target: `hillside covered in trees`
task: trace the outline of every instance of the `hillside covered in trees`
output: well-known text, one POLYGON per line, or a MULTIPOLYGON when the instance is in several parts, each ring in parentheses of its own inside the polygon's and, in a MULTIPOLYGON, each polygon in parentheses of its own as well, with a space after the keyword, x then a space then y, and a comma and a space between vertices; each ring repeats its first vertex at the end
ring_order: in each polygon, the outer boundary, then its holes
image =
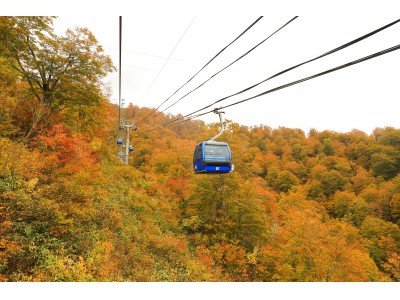
MULTIPOLYGON (((169 127, 161 126, 177 116, 161 114, 141 125, 132 138, 133 150, 128 166, 117 159, 118 107, 109 103, 109 93, 100 80, 109 72, 115 70, 110 60, 89 30, 78 28, 62 37, 53 34, 50 17, 0 17, 0 281, 264 281, 400 281, 400 130, 391 127, 376 128, 370 136, 357 130, 346 133, 310 130, 307 134, 299 129, 260 126, 248 127, 230 122, 231 132, 225 132, 221 139, 229 143, 233 154, 234 172, 222 175, 194 175, 192 164, 193 150, 199 141, 207 140, 218 131, 219 125, 192 120, 169 127)), ((130 105, 123 111, 127 118, 141 120, 152 110, 130 105)))

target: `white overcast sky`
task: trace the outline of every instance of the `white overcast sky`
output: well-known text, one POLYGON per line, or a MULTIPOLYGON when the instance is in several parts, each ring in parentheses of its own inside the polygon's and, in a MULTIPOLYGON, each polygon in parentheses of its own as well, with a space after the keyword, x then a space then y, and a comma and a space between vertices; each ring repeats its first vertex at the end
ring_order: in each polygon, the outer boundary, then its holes
MULTIPOLYGON (((119 15, 122 15, 122 98, 141 107, 157 107, 193 75, 219 51, 236 37, 260 15, 265 15, 255 26, 225 51, 179 92, 162 106, 160 110, 165 108, 264 39, 294 16, 300 16, 252 52, 165 112, 186 114, 256 83, 280 71, 317 56, 400 18, 392 9, 374 16, 374 6, 358 11, 358 6, 353 6, 351 12, 326 4, 322 12, 304 9, 286 11, 280 7, 276 12, 266 5, 254 10, 244 10, 242 15, 240 5, 236 7, 233 14, 223 10, 224 5, 217 5, 219 10, 217 14, 208 1, 195 3, 204 5, 200 8, 193 7, 180 14, 178 8, 161 3, 156 14, 151 14, 151 1, 142 12, 134 5, 117 10, 108 3, 97 16, 92 11, 90 16, 83 14, 90 8, 60 10, 54 25, 57 34, 63 34, 67 28, 86 27, 91 30, 118 67, 119 28, 119 15), (208 3, 210 10, 204 8, 208 3)), ((274 128, 281 126, 303 129, 307 134, 310 128, 346 132, 356 129, 371 133, 374 128, 387 126, 400 127, 398 104, 400 99, 400 50, 393 52, 368 61, 276 92, 227 109, 225 117, 237 123, 250 126, 264 124, 274 128)), ((220 105, 227 105, 286 83, 297 80, 388 48, 400 44, 400 23, 346 49, 296 69, 263 84, 247 92, 224 101, 220 105)), ((112 102, 118 103, 118 71, 105 78, 113 90, 112 102)), ((201 118, 207 122, 215 122, 219 119, 213 113, 201 118)))

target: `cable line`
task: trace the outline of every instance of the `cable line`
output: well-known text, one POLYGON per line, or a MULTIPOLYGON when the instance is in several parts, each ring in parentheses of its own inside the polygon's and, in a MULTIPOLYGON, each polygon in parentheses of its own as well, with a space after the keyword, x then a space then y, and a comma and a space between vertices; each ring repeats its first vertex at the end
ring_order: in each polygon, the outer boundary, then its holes
POLYGON ((119 16, 119 123, 118 125, 120 128, 121 124, 121 61, 122 37, 122 16, 119 16))
POLYGON ((162 71, 166 65, 169 61, 174 52, 181 41, 192 24, 195 18, 196 17, 194 17, 191 22, 186 29, 180 38, 170 54, 160 70, 151 84, 144 95, 144 97, 146 96, 152 87, 162 71))
POLYGON ((184 98, 202 86, 213 78, 220 73, 247 55, 259 46, 286 26, 297 18, 299 16, 296 16, 290 20, 270 35, 255 46, 242 55, 231 63, 216 73, 214 74, 209 78, 194 89, 189 92, 180 98, 172 104, 163 110, 159 112, 155 115, 155 117, 169 108, 170 108, 179 102, 184 98))
MULTIPOLYGON (((258 97, 263 96, 294 85, 316 78, 342 69, 368 60, 400 49, 400 44, 381 51, 359 59, 339 66, 325 71, 305 78, 288 83, 266 91, 262 93, 231 104, 218 108, 219 109, 223 109, 254 99, 258 97)), ((193 116, 182 121, 183 122, 205 115, 214 112, 214 109, 209 111, 193 116)), ((169 126, 171 126, 179 123, 174 124, 170 123, 169 126)))
POLYGON ((223 48, 210 60, 198 71, 186 82, 180 87, 170 96, 166 99, 155 109, 148 114, 145 118, 140 121, 140 123, 145 121, 149 116, 157 110, 167 101, 173 96, 196 76, 208 65, 216 58, 225 50, 242 36, 259 21, 260 21, 263 16, 260 16, 238 36, 231 42, 226 46, 223 48))
POLYGON ((176 122, 182 119, 186 118, 210 107, 227 99, 245 92, 269 80, 279 76, 287 72, 306 64, 334 53, 340 50, 344 49, 369 37, 399 22, 400 22, 400 19, 397 20, 382 27, 360 37, 338 47, 323 54, 299 64, 296 65, 277 73, 276 74, 265 79, 247 88, 235 93, 228 96, 222 98, 206 106, 186 115, 182 117, 172 121, 172 122, 176 122))

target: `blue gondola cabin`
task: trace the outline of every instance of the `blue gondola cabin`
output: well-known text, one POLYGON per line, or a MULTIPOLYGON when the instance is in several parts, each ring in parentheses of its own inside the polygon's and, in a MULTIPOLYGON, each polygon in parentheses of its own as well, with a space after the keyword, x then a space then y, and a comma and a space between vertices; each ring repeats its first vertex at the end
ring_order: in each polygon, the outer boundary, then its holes
POLYGON ((228 144, 224 142, 209 141, 205 141, 198 144, 195 149, 194 154, 193 161, 194 171, 196 174, 203 173, 228 173, 234 170, 232 161, 232 157, 230 149, 228 144))

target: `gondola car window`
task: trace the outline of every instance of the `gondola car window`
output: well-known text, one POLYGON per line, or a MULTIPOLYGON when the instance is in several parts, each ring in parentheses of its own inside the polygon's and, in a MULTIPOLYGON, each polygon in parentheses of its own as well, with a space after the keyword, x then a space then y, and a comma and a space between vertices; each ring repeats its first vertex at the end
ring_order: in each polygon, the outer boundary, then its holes
POLYGON ((193 162, 194 164, 197 159, 197 157, 198 145, 197 145, 194 151, 193 158, 193 162))
POLYGON ((202 144, 198 145, 197 154, 197 159, 199 162, 202 158, 202 145, 200 145, 202 144))
POLYGON ((205 160, 224 161, 230 161, 228 149, 226 145, 205 145, 205 160))

